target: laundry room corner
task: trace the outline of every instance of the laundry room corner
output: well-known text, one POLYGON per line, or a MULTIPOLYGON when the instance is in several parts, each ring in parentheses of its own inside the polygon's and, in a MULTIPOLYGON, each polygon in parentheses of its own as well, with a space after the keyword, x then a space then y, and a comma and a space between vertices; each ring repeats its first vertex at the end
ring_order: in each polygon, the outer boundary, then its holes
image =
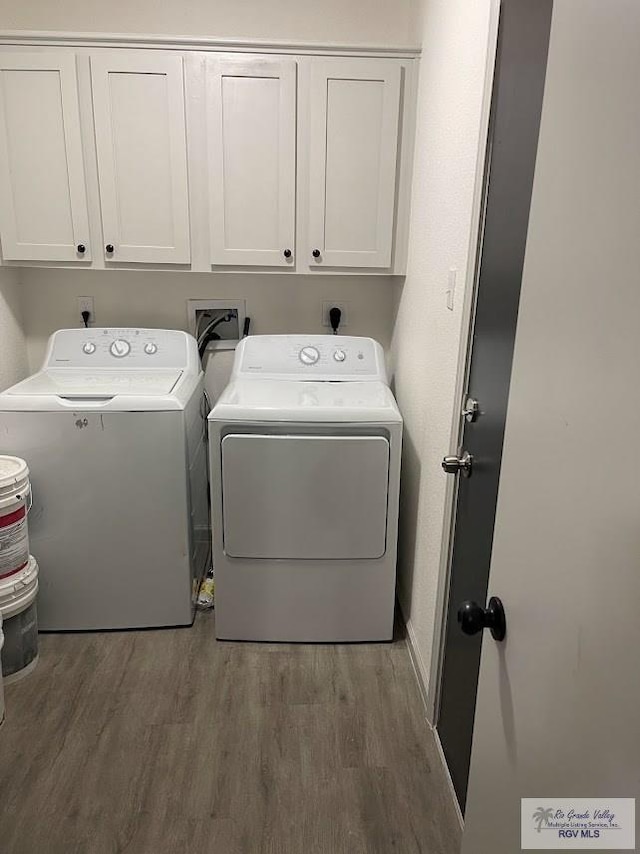
POLYGON ((0 392, 25 376, 28 368, 26 338, 24 333, 22 307, 20 290, 19 271, 0 267, 0 392))
POLYGON ((405 420, 398 564, 398 596, 406 624, 412 656, 432 724, 442 603, 446 585, 445 572, 451 488, 443 474, 440 462, 455 441, 453 415, 464 358, 473 275, 490 94, 497 30, 497 3, 491 0, 470 4, 461 0, 430 0, 425 5, 422 43, 430 46, 421 59, 417 112, 417 128, 407 277, 395 285, 396 311, 390 353, 393 387, 405 420))

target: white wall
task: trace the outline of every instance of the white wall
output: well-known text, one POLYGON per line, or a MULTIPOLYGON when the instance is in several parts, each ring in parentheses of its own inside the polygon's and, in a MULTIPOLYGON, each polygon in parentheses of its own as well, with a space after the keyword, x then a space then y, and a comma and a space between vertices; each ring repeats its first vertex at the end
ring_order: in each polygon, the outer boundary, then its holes
POLYGON ((24 0, 0 0, 0 20, 2 29, 21 29, 87 32, 148 33, 219 38, 236 38, 408 46, 417 46, 419 42, 419 21, 420 0, 318 0, 187 0, 81 0, 24 0))
POLYGON ((483 114, 484 94, 493 0, 428 0, 426 4, 419 89, 408 275, 397 291, 397 317, 392 338, 392 361, 395 389, 405 420, 400 530, 399 585, 400 599, 424 683, 428 687, 432 653, 445 503, 446 478, 441 469, 441 458, 449 452, 458 361, 461 343, 461 325, 464 290, 475 247, 471 238, 471 225, 483 114), (458 284, 454 311, 447 310, 445 295, 449 271, 456 267, 458 284))
POLYGON ((24 377, 27 372, 27 352, 21 322, 20 292, 17 271, 0 268, 0 392, 24 377))
MULTIPOLYGON (((327 328, 322 326, 322 304, 326 299, 347 303, 349 324, 343 334, 368 335, 377 339, 387 349, 390 343, 394 306, 393 279, 385 277, 328 276, 317 279, 303 276, 240 274, 201 274, 189 272, 94 271, 24 268, 20 272, 24 311, 24 326, 27 339, 30 368, 35 370, 41 363, 48 335, 56 329, 78 325, 77 296, 94 296, 96 325, 146 326, 187 329, 187 300, 191 298, 225 298, 246 300, 247 313, 252 319, 251 332, 256 333, 327 333, 327 328)), ((219 389, 226 379, 231 359, 228 353, 215 354, 215 375, 212 381, 213 387, 219 389)))

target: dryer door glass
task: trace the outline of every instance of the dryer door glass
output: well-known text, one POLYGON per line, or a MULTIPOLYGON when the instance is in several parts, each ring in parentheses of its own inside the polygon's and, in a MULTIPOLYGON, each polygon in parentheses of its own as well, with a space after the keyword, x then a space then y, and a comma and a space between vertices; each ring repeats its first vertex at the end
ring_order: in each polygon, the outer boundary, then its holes
POLYGON ((380 559, 385 553, 389 464, 389 443, 383 436, 287 436, 248 434, 232 434, 224 437, 222 444, 224 550, 230 557, 308 560, 380 559))

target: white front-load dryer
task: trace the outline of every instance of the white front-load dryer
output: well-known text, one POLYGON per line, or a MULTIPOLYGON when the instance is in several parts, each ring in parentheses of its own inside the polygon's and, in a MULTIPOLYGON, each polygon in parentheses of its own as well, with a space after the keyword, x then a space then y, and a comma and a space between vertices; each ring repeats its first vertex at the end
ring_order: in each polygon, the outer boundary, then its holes
POLYGON ((231 380, 209 416, 213 544, 216 591, 216 635, 222 639, 316 642, 389 640, 393 634, 402 419, 387 382, 382 347, 369 337, 303 336, 252 336, 244 339, 237 348, 231 380))
POLYGON ((61 330, 51 336, 41 371, 0 394, 0 452, 21 456, 28 462, 34 499, 28 520, 30 548, 39 565, 38 623, 44 630, 86 630, 189 625, 193 619, 197 589, 210 555, 203 377, 195 339, 184 332, 173 330, 93 328, 61 330))

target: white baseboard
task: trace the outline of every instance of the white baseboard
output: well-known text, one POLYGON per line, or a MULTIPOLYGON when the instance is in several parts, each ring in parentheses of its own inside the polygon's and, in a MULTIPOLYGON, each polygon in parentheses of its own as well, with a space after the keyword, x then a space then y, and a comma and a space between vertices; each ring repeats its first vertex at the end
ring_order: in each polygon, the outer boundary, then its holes
POLYGON ((411 660, 421 696, 425 709, 426 716, 430 727, 433 727, 433 711, 430 707, 428 690, 427 686, 428 684, 429 670, 426 666, 420 651, 414 629, 411 620, 405 620, 405 624, 407 635, 406 639, 408 652, 411 660))
POLYGON ((432 730, 438 753, 445 776, 449 788, 452 801, 453 802, 456 814, 461 830, 464 830, 464 819, 460 808, 444 753, 437 729, 432 728, 432 730))
POLYGON ((405 621, 407 635, 406 640, 407 648, 425 710, 426 721, 434 737, 437 751, 461 830, 464 828, 464 820, 460 808, 444 753, 437 730, 433 725, 433 711, 430 707, 429 696, 427 688, 427 682, 429 671, 426 667, 418 646, 414 628, 410 619, 405 621))

